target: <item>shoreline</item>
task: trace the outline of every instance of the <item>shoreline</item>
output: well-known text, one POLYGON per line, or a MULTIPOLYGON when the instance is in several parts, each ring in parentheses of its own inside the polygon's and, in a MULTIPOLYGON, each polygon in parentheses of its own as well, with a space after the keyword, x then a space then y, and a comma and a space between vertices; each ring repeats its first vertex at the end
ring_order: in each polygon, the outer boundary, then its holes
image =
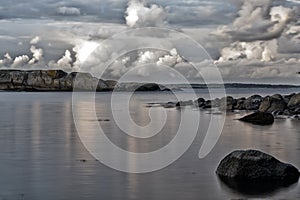
MULTIPOLYGON (((285 95, 278 94, 263 96, 255 94, 249 97, 235 98, 231 96, 209 100, 203 98, 199 98, 195 100, 183 101, 175 102, 171 102, 160 104, 163 108, 182 108, 188 106, 193 106, 203 110, 207 110, 216 109, 221 112, 248 111, 256 113, 258 112, 263 113, 269 113, 276 117, 284 116, 293 117, 299 119, 300 111, 300 93, 291 93, 293 94, 285 95)), ((151 104, 148 105, 151 106, 151 104)))
POLYGON ((81 91, 95 91, 99 92, 116 91, 167 91, 176 90, 176 91, 190 88, 193 89, 226 89, 230 88, 243 89, 265 89, 273 88, 276 89, 295 88, 300 90, 300 85, 270 84, 260 84, 238 83, 210 84, 199 84, 191 83, 190 85, 184 84, 164 84, 144 82, 128 82, 120 83, 114 80, 104 80, 93 77, 90 73, 78 72, 74 72, 68 73, 62 70, 0 70, 0 91, 12 91, 35 92, 58 92, 62 91, 65 92, 72 91, 75 89, 81 91))

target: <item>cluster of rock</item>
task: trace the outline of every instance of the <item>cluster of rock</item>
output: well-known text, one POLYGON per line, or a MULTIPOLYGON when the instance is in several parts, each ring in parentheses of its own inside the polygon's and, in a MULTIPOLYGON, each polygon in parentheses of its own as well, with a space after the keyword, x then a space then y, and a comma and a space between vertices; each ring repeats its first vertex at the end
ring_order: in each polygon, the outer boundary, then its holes
POLYGON ((118 83, 112 80, 103 80, 93 77, 91 74, 78 72, 67 73, 61 70, 32 70, 28 71, 18 70, 0 70, 0 90, 25 91, 73 91, 73 89, 79 90, 90 91, 108 91, 117 90, 121 91, 125 90, 136 91, 158 91, 167 90, 166 88, 162 88, 160 85, 153 83, 149 83, 145 84, 141 83, 118 83))
POLYGON ((283 96, 279 94, 277 94, 270 96, 263 97, 259 95, 254 95, 248 98, 243 97, 243 98, 236 99, 230 96, 220 99, 210 100, 206 101, 202 98, 197 99, 195 102, 199 107, 206 108, 210 108, 217 107, 223 110, 231 111, 234 110, 250 110, 264 112, 268 113, 272 113, 276 115, 289 115, 300 114, 300 93, 298 94, 292 94, 283 96))
POLYGON ((197 107, 204 109, 215 108, 219 108, 220 110, 231 111, 237 110, 258 111, 264 113, 271 113, 276 116, 277 115, 286 115, 290 116, 295 115, 300 115, 300 93, 295 94, 285 95, 275 94, 275 95, 263 97, 259 95, 254 95, 248 98, 243 97, 236 99, 230 96, 225 97, 221 99, 207 100, 200 98, 194 101, 179 102, 175 105, 178 106, 194 105, 197 107))

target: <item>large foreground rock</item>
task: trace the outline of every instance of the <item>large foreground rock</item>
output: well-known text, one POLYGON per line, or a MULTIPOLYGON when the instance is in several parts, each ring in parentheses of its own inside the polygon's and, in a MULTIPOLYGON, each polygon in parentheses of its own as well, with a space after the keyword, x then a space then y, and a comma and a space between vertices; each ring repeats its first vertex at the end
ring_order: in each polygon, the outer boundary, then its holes
POLYGON ((251 114, 240 119, 238 120, 242 121, 258 125, 269 125, 273 124, 275 119, 274 120, 274 116, 270 113, 258 112, 251 114))
POLYGON ((292 183, 298 181, 300 173, 299 173, 298 169, 291 165, 281 162, 272 156, 262 152, 255 150, 239 150, 231 153, 224 158, 220 163, 218 167, 216 172, 218 176, 224 179, 229 179, 249 181, 268 181, 273 180, 287 182, 292 183))

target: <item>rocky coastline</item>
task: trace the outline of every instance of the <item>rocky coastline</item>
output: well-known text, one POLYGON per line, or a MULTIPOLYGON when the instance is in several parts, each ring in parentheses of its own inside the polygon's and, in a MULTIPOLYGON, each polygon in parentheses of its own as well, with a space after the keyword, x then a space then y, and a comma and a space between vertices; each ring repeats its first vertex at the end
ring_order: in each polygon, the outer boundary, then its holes
POLYGON ((0 70, 0 90, 9 91, 71 91, 75 90, 104 92, 105 91, 111 91, 115 90, 120 91, 166 91, 170 89, 155 83, 119 83, 113 80, 104 80, 93 77, 92 75, 88 73, 76 72, 68 73, 61 70, 30 70, 26 71, 22 70, 0 70))
MULTIPOLYGON (((22 70, 0 70, 0 90, 5 91, 71 91, 75 90, 90 91, 95 91, 99 92, 106 91, 157 91, 170 91, 170 89, 164 86, 154 83, 119 83, 113 80, 104 80, 93 77, 92 75, 88 73, 76 72, 68 73, 61 70, 30 70, 26 71, 22 70)), ((250 97, 235 98, 230 96, 209 100, 203 98, 182 102, 171 102, 161 105, 168 108, 189 106, 192 105, 202 109, 212 109, 216 108, 222 111, 231 112, 229 111, 241 110, 265 113, 271 113, 275 117, 291 117, 299 119, 300 111, 300 93, 295 94, 285 95, 277 94, 270 96, 253 95, 250 97)))
POLYGON ((188 106, 192 105, 204 110, 209 109, 217 109, 221 111, 225 111, 229 112, 245 110, 243 111, 250 111, 262 113, 268 113, 273 114, 274 118, 289 117, 299 118, 300 112, 300 93, 292 93, 294 94, 286 95, 276 94, 269 96, 253 95, 250 97, 235 98, 230 96, 224 97, 220 99, 219 98, 211 100, 206 100, 203 98, 199 98, 193 101, 170 102, 162 106, 168 107, 167 106, 172 104, 176 107, 181 107, 188 106))

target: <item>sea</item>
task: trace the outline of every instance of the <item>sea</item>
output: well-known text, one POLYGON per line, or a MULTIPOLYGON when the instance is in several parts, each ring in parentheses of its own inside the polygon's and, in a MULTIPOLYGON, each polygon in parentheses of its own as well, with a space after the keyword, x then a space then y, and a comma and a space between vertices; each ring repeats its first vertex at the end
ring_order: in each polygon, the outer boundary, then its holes
MULTIPOLYGON (((93 102, 83 98, 74 102, 74 94, 70 92, 0 92, 0 199, 11 200, 19 199, 38 200, 98 199, 109 200, 167 200, 182 199, 186 200, 245 199, 300 199, 300 184, 296 183, 282 187, 270 187, 266 189, 228 186, 219 179, 215 172, 220 161, 229 153, 238 149, 255 149, 271 154, 281 161, 290 163, 300 169, 300 120, 290 118, 286 119, 277 119, 273 125, 267 126, 258 126, 235 120, 249 113, 245 111, 222 113, 198 109, 192 106, 178 109, 173 107, 166 108, 159 106, 160 103, 192 100, 196 97, 210 98, 210 94, 207 89, 198 88, 194 90, 185 90, 177 91, 178 96, 171 92, 137 92, 132 94, 130 98, 129 115, 133 123, 142 129, 138 129, 129 122, 126 130, 132 132, 127 135, 115 120, 116 112, 119 120, 129 121, 120 113, 128 107, 121 107, 129 94, 125 92, 119 92, 112 103, 113 92, 101 92, 94 94, 93 102), (99 131, 99 126, 110 141, 117 146, 124 150, 137 153, 153 152, 169 144, 176 136, 181 123, 196 122, 200 124, 194 139, 188 148, 173 162, 163 168, 144 173, 129 173, 112 168, 91 152, 82 140, 82 136, 99 131), (199 157, 199 151, 203 143, 209 124, 217 124, 222 121, 222 130, 213 147, 204 157, 199 157), (146 125, 150 123, 161 127, 161 120, 165 120, 163 126, 157 134, 150 137, 146 125), (96 114, 96 119, 90 112, 94 110, 96 114), (161 117, 160 113, 165 113, 165 118, 161 117), (132 137, 139 134, 140 138, 132 137), (153 107, 148 105, 158 105, 153 107)), ((254 94, 266 95, 277 94, 288 94, 300 92, 299 88, 226 88, 227 95, 235 97, 248 97, 254 94)), ((124 159, 107 152, 112 160, 124 159)), ((128 165, 135 169, 135 162, 128 159, 128 165)), ((222 98, 222 93, 215 89, 214 93, 222 98)), ((185 132, 189 135, 189 127, 185 126, 185 132)), ((82 92, 82 97, 90 94, 82 92)), ((102 146, 101 142, 94 144, 102 146)))

